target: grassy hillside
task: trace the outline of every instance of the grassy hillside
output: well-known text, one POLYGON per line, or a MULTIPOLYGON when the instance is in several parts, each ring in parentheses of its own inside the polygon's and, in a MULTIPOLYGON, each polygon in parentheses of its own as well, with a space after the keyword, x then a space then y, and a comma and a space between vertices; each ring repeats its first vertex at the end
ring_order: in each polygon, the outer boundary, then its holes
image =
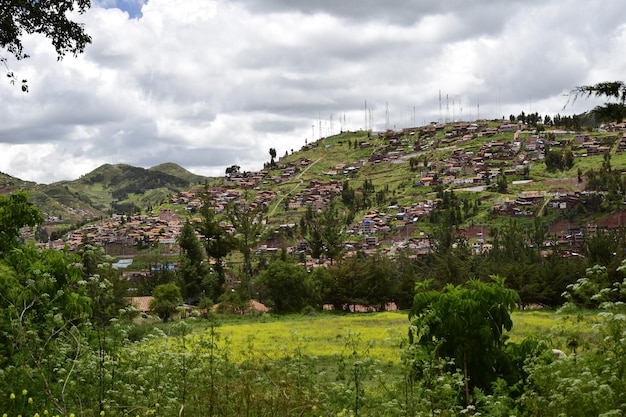
POLYGON ((63 183, 71 192, 79 194, 93 206, 99 210, 111 212, 120 212, 141 211, 151 207, 166 203, 170 197, 180 191, 184 191, 198 184, 206 182, 208 178, 195 175, 175 164, 167 163, 148 169, 122 164, 111 165, 107 164, 100 167, 77 180, 63 183))
POLYGON ((128 213, 132 211, 144 211, 149 208, 167 203, 171 197, 180 191, 185 191, 193 187, 210 182, 211 178, 196 175, 173 163, 166 163, 147 169, 121 164, 105 164, 76 180, 58 182, 46 185, 23 181, 0 173, 0 193, 8 193, 16 189, 25 189, 30 193, 32 202, 42 209, 46 217, 48 227, 59 227, 63 228, 84 223, 98 218, 108 216, 112 213, 128 213))
POLYGON ((16 178, 4 173, 0 172, 0 194, 7 194, 17 189, 22 189, 34 187, 36 184, 32 182, 26 181, 16 178))
POLYGON ((181 179, 187 181, 190 185, 199 184, 204 184, 211 179, 200 175, 194 174, 188 171, 179 165, 174 163, 164 163, 150 168, 149 167, 148 171, 165 174, 169 176, 181 179))
MULTIPOLYGON (((500 121, 482 122, 480 127, 490 134, 465 135, 469 125, 426 126, 397 132, 346 132, 318 140, 280 158, 274 166, 268 168, 262 180, 248 192, 251 197, 261 191, 274 193, 267 216, 271 225, 298 223, 304 209, 288 209, 290 200, 306 195, 319 184, 334 183, 351 187, 360 197, 366 184, 372 188, 368 201, 354 213, 356 219, 372 210, 385 212, 389 206, 409 207, 420 202, 441 198, 441 189, 453 190, 457 199, 456 205, 470 204, 477 207, 471 214, 465 206, 457 210, 462 214, 454 226, 466 228, 476 225, 488 226, 507 221, 505 217, 494 215, 492 207, 510 203, 524 193, 547 193, 552 195, 585 191, 588 172, 600 170, 605 157, 602 153, 594 153, 574 140, 579 131, 556 136, 547 133, 499 131, 500 121), (573 165, 563 170, 548 170, 541 153, 533 150, 535 146, 560 151, 572 149, 573 165), (492 180, 482 184, 479 191, 457 181, 469 180, 480 175, 492 175, 492 180), (497 179, 494 174, 506 172, 505 190, 493 187, 497 179), (428 177, 437 179, 436 186, 425 186, 419 182, 428 177), (286 169, 295 169, 292 174, 286 174, 286 169), (451 175, 451 166, 457 171, 451 175)), ((76 180, 44 185, 23 182, 7 176, 0 176, 0 183, 5 191, 20 187, 29 189, 36 204, 51 215, 77 222, 113 213, 150 212, 168 205, 172 196, 179 192, 207 184, 222 185, 224 181, 196 175, 173 163, 165 163, 148 169, 121 164, 102 166, 76 180)), ((570 212, 552 210, 547 196, 543 205, 529 208, 550 222, 566 216, 580 222, 593 221, 621 209, 615 201, 601 210, 570 212)), ((585 132, 585 140, 610 150, 612 172, 626 171, 626 155, 617 139, 619 134, 608 132, 585 132)), ((432 225, 422 221, 420 227, 428 232, 432 225)), ((520 222, 530 221, 533 217, 523 217, 520 222)), ((434 225, 443 220, 432 219, 434 225)))
MULTIPOLYGON (((573 140, 582 133, 587 141, 609 149, 610 162, 613 173, 626 170, 626 154, 617 139, 622 133, 601 132, 568 132, 560 137, 548 133, 524 131, 520 133, 497 131, 500 121, 483 123, 492 132, 488 135, 461 136, 457 127, 451 125, 428 132, 425 128, 407 129, 402 132, 371 133, 367 132, 347 132, 319 140, 291 154, 281 158, 278 165, 270 171, 268 178, 275 178, 281 175, 285 166, 294 165, 303 160, 312 161, 302 172, 281 181, 265 180, 261 188, 277 192, 279 196, 270 210, 270 222, 276 224, 295 223, 303 213, 285 209, 285 201, 308 187, 312 181, 324 183, 332 181, 346 182, 359 193, 367 180, 373 186, 375 195, 370 198, 376 201, 358 213, 357 217, 371 210, 388 211, 387 206, 407 207, 417 202, 438 199, 437 187, 416 185, 422 177, 439 177, 450 182, 441 184, 439 189, 453 190, 461 206, 462 219, 456 226, 464 228, 480 225, 487 227, 507 222, 507 216, 493 215, 494 206, 512 203, 522 194, 543 193, 548 195, 542 203, 533 205, 529 211, 546 219, 548 223, 567 217, 583 224, 588 221, 595 221, 622 208, 619 201, 601 205, 601 210, 554 210, 551 206, 552 196, 585 191, 587 184, 587 174, 592 171, 598 172, 606 156, 601 153, 591 153, 591 149, 573 140), (549 170, 543 160, 543 153, 552 150, 563 152, 571 148, 574 158, 572 167, 562 170, 549 170), (506 186, 504 190, 495 189, 496 177, 479 188, 457 183, 452 180, 470 180, 478 175, 501 174, 506 171, 506 186), (463 201, 478 205, 478 209, 469 215, 462 206, 463 201), (452 176, 447 165, 455 165, 459 172, 452 176), (348 172, 343 169, 351 167, 359 168, 348 172), (517 143, 517 149, 510 150, 513 143, 517 143), (541 147, 541 152, 534 151, 535 146, 541 147)), ((523 223, 532 222, 532 216, 518 219, 523 223)), ((419 226, 428 231, 431 226, 423 222, 419 226)))

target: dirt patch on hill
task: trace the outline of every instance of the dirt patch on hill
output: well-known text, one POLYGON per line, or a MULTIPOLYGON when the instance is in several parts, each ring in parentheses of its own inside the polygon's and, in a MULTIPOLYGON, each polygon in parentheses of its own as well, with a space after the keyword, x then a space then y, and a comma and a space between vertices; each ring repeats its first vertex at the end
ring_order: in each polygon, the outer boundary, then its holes
POLYGON ((621 210, 621 211, 614 213, 598 219, 597 224, 600 228, 614 229, 619 227, 626 226, 626 210, 621 210))
POLYGON ((574 177, 570 178, 548 179, 541 182, 549 187, 550 191, 555 192, 580 191, 584 191, 586 183, 584 177, 582 182, 578 182, 578 178, 574 177))

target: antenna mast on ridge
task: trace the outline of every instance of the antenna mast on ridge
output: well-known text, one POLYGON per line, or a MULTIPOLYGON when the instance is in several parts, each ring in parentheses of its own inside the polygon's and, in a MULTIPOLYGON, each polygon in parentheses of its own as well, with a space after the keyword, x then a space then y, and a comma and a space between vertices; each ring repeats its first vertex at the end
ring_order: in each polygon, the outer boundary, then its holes
POLYGON ((388 102, 386 102, 386 131, 389 130, 389 111, 388 102))
POLYGON ((442 124, 442 105, 441 90, 439 90, 439 114, 438 123, 442 124))
POLYGON ((321 114, 319 110, 318 111, 318 116, 319 130, 320 140, 322 137, 322 127, 321 114))

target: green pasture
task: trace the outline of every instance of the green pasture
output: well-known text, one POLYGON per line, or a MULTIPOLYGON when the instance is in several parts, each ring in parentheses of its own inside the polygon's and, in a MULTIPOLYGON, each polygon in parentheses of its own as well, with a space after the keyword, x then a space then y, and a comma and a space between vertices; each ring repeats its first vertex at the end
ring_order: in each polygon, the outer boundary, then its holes
MULTIPOLYGON (((212 328, 219 336, 220 347, 227 351, 233 362, 240 363, 247 360, 264 361, 274 361, 299 355, 305 355, 328 359, 358 355, 377 360, 386 365, 398 365, 408 342, 409 319, 407 311, 399 312, 359 313, 348 314, 324 313, 311 316, 306 315, 276 316, 269 314, 253 317, 230 318, 212 328)), ((594 314, 569 315, 545 309, 535 310, 517 311, 512 314, 514 326, 509 334, 510 342, 518 343, 527 338, 546 338, 552 347, 571 353, 572 349, 567 345, 575 339, 580 351, 593 346, 596 334, 594 328, 597 318, 594 314)), ((195 330, 191 336, 195 339, 209 336, 211 323, 200 319, 192 325, 195 330)), ((146 343, 153 349, 165 342, 160 339, 153 339, 146 343)))
POLYGON ((354 348, 361 354, 385 363, 399 363, 403 347, 406 343, 409 321, 406 313, 387 312, 383 313, 338 315, 332 314, 324 314, 316 316, 305 316, 282 320, 262 322, 251 322, 224 324, 216 330, 229 346, 234 361, 238 362, 250 357, 251 352, 255 356, 273 361, 292 355, 297 351, 301 354, 322 357, 329 357, 352 354, 354 348))

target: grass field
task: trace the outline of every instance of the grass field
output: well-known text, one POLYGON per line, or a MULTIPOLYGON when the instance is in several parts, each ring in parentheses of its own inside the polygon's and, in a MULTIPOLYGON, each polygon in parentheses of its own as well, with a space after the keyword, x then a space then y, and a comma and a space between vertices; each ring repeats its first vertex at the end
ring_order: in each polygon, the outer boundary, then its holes
POLYGON ((344 354, 349 350, 355 349, 372 358, 388 363, 399 363, 402 351, 406 343, 409 321, 406 313, 387 312, 374 314, 295 316, 281 320, 262 322, 233 323, 220 326, 216 331, 229 343, 234 360, 239 361, 248 356, 251 350, 256 355, 270 359, 276 359, 293 354, 297 349, 300 354, 322 357, 331 357, 344 354))
MULTIPOLYGON (((391 365, 400 364, 402 353, 408 342, 407 336, 409 324, 407 312, 384 312, 380 313, 348 314, 336 314, 326 313, 309 316, 300 315, 284 316, 263 315, 258 317, 227 320, 216 327, 222 347, 230 352, 231 359, 235 362, 253 359, 258 360, 277 360, 295 355, 309 355, 328 359, 341 356, 349 356, 354 353, 378 360, 384 364, 391 365)), ((581 350, 593 342, 595 333, 592 328, 597 316, 590 314, 571 316, 557 313, 551 310, 531 310, 514 312, 512 316, 514 324, 512 330, 509 334, 511 342, 519 342, 528 337, 537 337, 548 338, 552 347, 568 352, 568 344, 572 339, 576 339, 581 350)), ((208 332, 206 320, 196 322, 194 337, 199 337, 208 332)))

